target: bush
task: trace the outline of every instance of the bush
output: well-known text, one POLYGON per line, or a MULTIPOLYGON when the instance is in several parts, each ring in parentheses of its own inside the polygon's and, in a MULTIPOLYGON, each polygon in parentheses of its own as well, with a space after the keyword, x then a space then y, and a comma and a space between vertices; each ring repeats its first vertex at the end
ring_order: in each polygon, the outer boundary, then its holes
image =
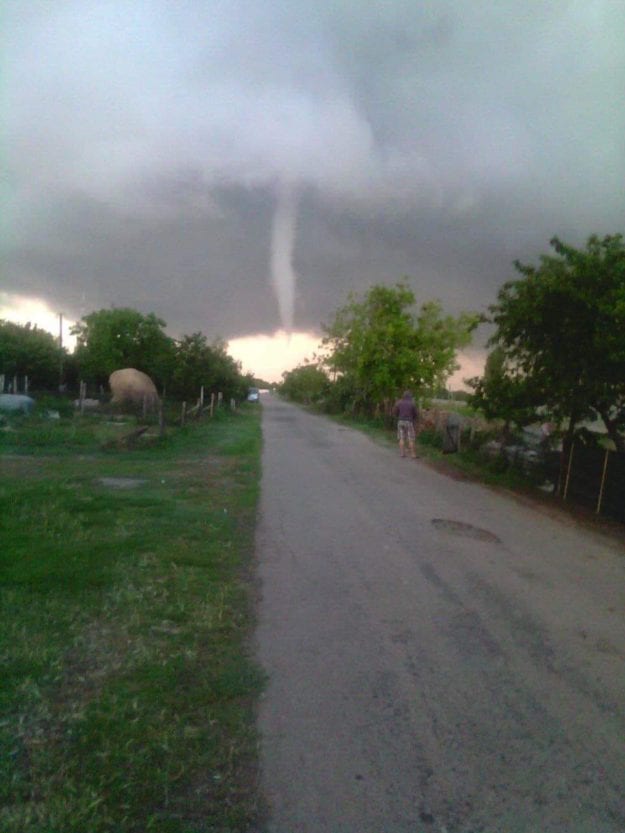
POLYGON ((433 429, 425 429, 419 433, 418 438, 419 443, 442 450, 443 444, 443 434, 433 429))

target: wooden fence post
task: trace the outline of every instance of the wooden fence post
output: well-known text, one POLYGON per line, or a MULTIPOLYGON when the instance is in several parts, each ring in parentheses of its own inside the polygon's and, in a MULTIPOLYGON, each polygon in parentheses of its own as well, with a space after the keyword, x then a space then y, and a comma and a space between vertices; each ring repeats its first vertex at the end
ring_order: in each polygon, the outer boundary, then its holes
POLYGON ((220 407, 222 403, 223 399, 223 393, 221 392, 219 392, 217 398, 217 407, 220 407))
POLYGON ((200 389, 200 409, 202 409, 204 405, 204 386, 202 385, 200 389))
POLYGON ((234 398, 231 398, 230 401, 230 406, 231 410, 235 410, 236 408, 236 403, 234 398))
POLYGON ((210 416, 212 417, 214 413, 215 400, 215 396, 214 392, 211 393, 210 404, 210 416))
POLYGON ((29 382, 27 374, 24 378, 24 384, 23 382, 24 388, 24 394, 28 395, 29 382))
POLYGON ((5 374, 0 374, 0 393, 4 393, 5 383, 5 374))
POLYGON ((84 402, 86 395, 86 383, 82 380, 80 381, 79 396, 79 408, 81 416, 84 415, 84 402))
POLYGON ((15 394, 19 393, 18 392, 18 379, 17 375, 15 375, 13 381, 13 387, 12 392, 15 394))
POLYGON ((597 505, 596 509, 596 513, 599 514, 600 513, 603 497, 606 478, 609 457, 610 451, 606 448, 605 454, 600 487, 597 505))
POLYGON ((572 465, 574 446, 574 442, 571 442, 571 446, 569 454, 568 466, 563 495, 563 500, 566 500, 568 491, 569 484, 572 465))

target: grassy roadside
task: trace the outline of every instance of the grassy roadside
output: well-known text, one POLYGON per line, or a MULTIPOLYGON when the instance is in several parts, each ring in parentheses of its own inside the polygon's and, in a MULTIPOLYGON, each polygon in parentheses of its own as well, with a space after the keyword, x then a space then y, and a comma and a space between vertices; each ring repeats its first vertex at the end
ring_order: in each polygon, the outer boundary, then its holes
MULTIPOLYGON (((514 467, 503 465, 500 459, 489 460, 472 449, 465 449, 458 453, 444 454, 434 432, 430 431, 417 436, 416 446, 418 457, 438 468, 447 471, 452 470, 487 484, 520 492, 533 493, 537 491, 535 486, 514 467)), ((372 440, 385 447, 397 450, 396 428, 384 426, 380 420, 371 418, 328 414, 314 411, 344 425, 354 428, 368 435, 372 440)))
POLYGON ((35 456, 0 456, 0 651, 4 676, 0 690, 0 829, 5 833, 124 833, 149 831, 180 833, 247 831, 256 815, 254 703, 263 682, 248 645, 252 611, 249 573, 259 481, 261 437, 259 411, 253 408, 185 428, 149 450, 100 452, 81 437, 72 451, 48 454, 43 443, 35 456))

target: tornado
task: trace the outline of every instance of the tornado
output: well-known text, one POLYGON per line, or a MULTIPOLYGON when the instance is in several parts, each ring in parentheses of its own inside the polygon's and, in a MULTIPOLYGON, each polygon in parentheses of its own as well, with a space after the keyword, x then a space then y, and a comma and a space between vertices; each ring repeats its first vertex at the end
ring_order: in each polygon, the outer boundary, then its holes
POLYGON ((277 300, 283 329, 290 335, 293 325, 296 276, 293 266, 293 254, 296 230, 297 210, 297 194, 295 186, 292 182, 280 181, 277 186, 276 205, 272 226, 271 247, 271 281, 277 300))

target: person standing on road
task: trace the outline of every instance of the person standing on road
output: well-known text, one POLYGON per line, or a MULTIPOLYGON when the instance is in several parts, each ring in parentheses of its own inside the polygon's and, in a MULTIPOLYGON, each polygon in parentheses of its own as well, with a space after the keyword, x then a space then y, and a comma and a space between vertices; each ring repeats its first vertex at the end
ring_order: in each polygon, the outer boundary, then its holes
POLYGON ((410 391, 405 391, 402 398, 396 401, 393 412, 397 419, 397 434, 400 452, 401 457, 405 457, 405 444, 408 443, 412 458, 416 458, 415 445, 415 423, 418 417, 418 412, 413 398, 410 391))

